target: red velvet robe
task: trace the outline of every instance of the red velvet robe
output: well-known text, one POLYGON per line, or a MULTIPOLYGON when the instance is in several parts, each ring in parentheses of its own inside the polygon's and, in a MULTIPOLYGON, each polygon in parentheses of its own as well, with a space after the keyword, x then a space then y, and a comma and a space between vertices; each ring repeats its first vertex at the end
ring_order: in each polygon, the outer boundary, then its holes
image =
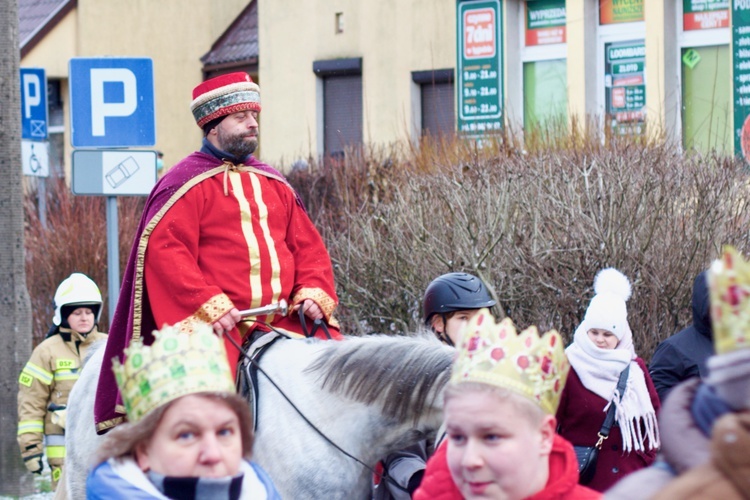
MULTIPOLYGON (((313 299, 322 310, 333 338, 341 338, 333 312, 337 304, 332 266, 323 241, 291 187, 280 174, 268 166, 250 158, 247 167, 233 170, 211 155, 197 151, 174 167, 158 182, 147 201, 125 275, 104 358, 121 357, 130 340, 142 337, 146 345, 151 343, 153 329, 177 323, 188 332, 192 321, 214 322, 235 307, 240 310, 265 305, 285 299, 291 307, 307 299, 313 299)), ((111 370, 102 370, 97 391, 95 414, 98 432, 104 432, 121 421, 124 411, 111 370)), ((296 315, 286 316, 258 317, 297 336, 303 331, 296 315)), ((237 342, 256 324, 243 322, 230 333, 237 342)), ((239 352, 226 340, 229 363, 235 368, 239 352)), ((319 330, 316 336, 325 335, 319 330)))
MULTIPOLYGON (((603 411, 608 402, 584 387, 575 371, 570 369, 557 413, 558 433, 576 446, 594 446, 598 439, 597 435, 607 414, 603 411)), ((658 451, 652 449, 647 452, 633 451, 627 454, 622 453, 622 435, 619 426, 614 424, 598 455, 596 471, 594 477, 586 486, 598 491, 605 491, 628 474, 652 464, 658 451)), ((647 387, 653 407, 658 412, 660 408, 660 401, 645 364, 641 358, 635 358, 644 373, 647 387)))
MULTIPOLYGON (((549 461, 549 477, 544 489, 524 500, 592 500, 602 498, 602 495, 578 484, 578 468, 575 454, 571 445, 560 436, 555 435, 549 461)), ((447 462, 447 441, 444 441, 428 461, 424 477, 420 486, 413 495, 413 500, 461 500, 463 497, 453 481, 447 462)))

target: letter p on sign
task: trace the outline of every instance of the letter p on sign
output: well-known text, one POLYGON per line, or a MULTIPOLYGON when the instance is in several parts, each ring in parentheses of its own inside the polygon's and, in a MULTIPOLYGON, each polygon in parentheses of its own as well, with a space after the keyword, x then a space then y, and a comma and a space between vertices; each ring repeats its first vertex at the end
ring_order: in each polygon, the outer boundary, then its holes
POLYGON ((153 72, 153 60, 146 58, 75 58, 70 61, 71 138, 74 147, 114 148, 152 146, 156 143, 155 132, 155 110, 153 72))
POLYGON ((137 83, 136 78, 132 71, 124 68, 100 69, 95 68, 90 71, 92 112, 91 116, 91 128, 93 136, 105 136, 105 117, 124 117, 132 115, 137 109, 137 83), (123 98, 121 102, 105 102, 105 85, 107 84, 121 84, 123 98))

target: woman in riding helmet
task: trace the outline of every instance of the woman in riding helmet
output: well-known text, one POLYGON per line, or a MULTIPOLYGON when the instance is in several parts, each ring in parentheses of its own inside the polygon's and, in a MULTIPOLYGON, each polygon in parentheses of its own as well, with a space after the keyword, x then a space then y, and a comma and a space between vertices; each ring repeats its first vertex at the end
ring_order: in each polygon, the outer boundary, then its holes
POLYGON ((423 303, 424 320, 441 341, 452 346, 457 345, 461 332, 471 318, 482 308, 492 308, 497 303, 492 298, 483 282, 476 276, 466 273, 455 272, 442 275, 431 282, 426 290, 423 303))
MULTIPOLYGON (((453 347, 459 344, 461 334, 469 320, 483 308, 490 308, 497 303, 490 295, 484 283, 476 276, 461 272, 454 272, 439 276, 430 283, 425 292, 423 303, 424 321, 441 341, 453 347)), ((424 474, 429 450, 437 446, 429 446, 426 439, 408 448, 391 454, 380 463, 384 473, 390 479, 386 480, 376 478, 373 499, 378 500, 392 499, 401 500, 408 500, 419 485, 424 474)), ((439 431, 438 436, 445 435, 439 431)))
POLYGON ((18 440, 24 463, 30 472, 40 474, 42 470, 42 458, 45 442, 47 461, 52 471, 53 489, 57 486, 61 476, 65 453, 65 410, 69 394, 79 375, 80 368, 90 346, 95 342, 107 338, 106 334, 98 331, 97 326, 102 307, 102 299, 100 291, 96 284, 84 274, 74 272, 58 286, 54 299, 55 309, 52 326, 45 340, 35 348, 29 361, 23 369, 19 379, 18 410, 19 419, 18 430, 18 440))

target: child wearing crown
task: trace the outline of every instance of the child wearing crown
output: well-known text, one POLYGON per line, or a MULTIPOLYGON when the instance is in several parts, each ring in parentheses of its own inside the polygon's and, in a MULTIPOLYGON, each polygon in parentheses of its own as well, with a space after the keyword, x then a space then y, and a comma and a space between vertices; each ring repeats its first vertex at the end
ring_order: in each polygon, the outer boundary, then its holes
POLYGON ((448 437, 428 462, 424 479, 413 497, 417 500, 441 500, 491 498, 514 500, 531 499, 594 499, 602 496, 578 484, 578 465, 572 446, 557 434, 555 414, 569 368, 559 333, 551 331, 540 337, 534 326, 518 334, 510 318, 496 324, 488 310, 483 309, 469 322, 458 347, 459 351, 444 398, 445 421, 448 437))
POLYGON ((280 496, 266 473, 256 464, 249 461, 253 439, 250 412, 247 402, 237 396, 222 341, 214 334, 210 324, 194 325, 193 334, 179 333, 179 327, 166 327, 154 335, 156 339, 150 347, 134 341, 126 351, 124 364, 114 361, 113 368, 129 420, 106 435, 95 459, 97 466, 88 477, 86 498, 91 500, 170 499, 191 499, 204 498, 234 500, 256 498, 278 500, 280 496))

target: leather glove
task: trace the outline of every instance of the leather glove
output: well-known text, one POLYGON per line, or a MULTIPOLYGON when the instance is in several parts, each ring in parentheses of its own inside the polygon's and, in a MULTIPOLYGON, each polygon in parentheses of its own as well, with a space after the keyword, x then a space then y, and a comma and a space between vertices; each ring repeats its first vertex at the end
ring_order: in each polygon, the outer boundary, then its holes
POLYGON ((63 409, 58 410, 51 412, 51 422, 54 424, 64 428, 66 427, 66 417, 67 411, 64 406, 63 409))
POLYGON ((28 471, 35 474, 41 474, 43 468, 42 461, 42 455, 37 455, 29 457, 24 459, 24 463, 28 471))

